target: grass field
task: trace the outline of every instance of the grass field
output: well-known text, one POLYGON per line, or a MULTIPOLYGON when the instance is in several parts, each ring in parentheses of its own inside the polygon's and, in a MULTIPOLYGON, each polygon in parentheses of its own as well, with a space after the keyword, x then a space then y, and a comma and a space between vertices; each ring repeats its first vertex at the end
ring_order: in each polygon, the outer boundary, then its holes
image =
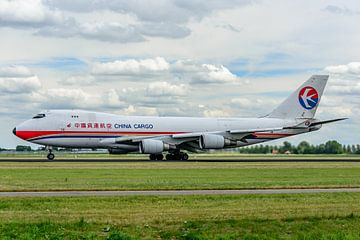
POLYGON ((214 196, 139 197, 86 197, 52 198, 0 198, 0 239, 151 239, 295 239, 360 239, 360 217, 359 193, 337 193, 323 194, 266 195, 214 196))
MULTIPOLYGON (((313 194, 234 195, 196 196, 172 196, 92 197, 26 197, 22 198, 0 197, 0 239, 360 239, 360 193, 319 193, 313 194)), ((61 162, 0 162, 0 191, 49 190, 83 190, 198 189, 284 188, 325 187, 360 187, 360 163, 353 162, 331 163, 240 163, 228 162, 224 163, 214 162, 133 162, 121 163, 99 162, 85 163, 61 162)))
POLYGON ((0 167, 0 191, 27 191, 56 190, 119 190, 194 189, 233 189, 256 188, 306 188, 311 187, 315 188, 324 187, 360 187, 360 163, 242 163, 196 162, 190 163, 174 162, 170 163, 164 162, 107 163, 69 163, 55 162, 15 163, 1 162, 0 167))

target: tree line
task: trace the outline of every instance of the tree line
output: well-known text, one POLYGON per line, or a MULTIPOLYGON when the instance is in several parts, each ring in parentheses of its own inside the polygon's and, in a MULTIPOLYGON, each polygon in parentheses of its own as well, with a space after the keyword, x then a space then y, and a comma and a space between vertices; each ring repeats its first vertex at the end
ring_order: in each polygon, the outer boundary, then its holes
POLYGON ((286 141, 280 146, 274 145, 254 145, 246 147, 240 148, 237 150, 241 153, 260 153, 264 154, 271 153, 278 153, 282 154, 286 153, 297 154, 360 154, 360 144, 354 145, 343 145, 334 140, 330 140, 323 144, 313 145, 304 140, 297 145, 292 145, 290 142, 286 141))
MULTIPOLYGON (((290 142, 286 141, 280 146, 276 145, 253 145, 246 147, 238 148, 238 153, 244 153, 248 154, 255 153, 262 154, 275 153, 286 154, 284 153, 299 154, 360 154, 360 144, 354 145, 343 145, 334 140, 330 140, 323 144, 313 145, 304 140, 297 145, 292 145, 290 142)), ((44 151, 45 149, 43 146, 35 150, 30 147, 31 146, 18 145, 15 150, 19 152, 44 151)), ((71 149, 63 149, 53 148, 59 151, 64 150, 71 151, 71 149)), ((0 148, 0 151, 6 151, 10 149, 8 149, 0 148)))

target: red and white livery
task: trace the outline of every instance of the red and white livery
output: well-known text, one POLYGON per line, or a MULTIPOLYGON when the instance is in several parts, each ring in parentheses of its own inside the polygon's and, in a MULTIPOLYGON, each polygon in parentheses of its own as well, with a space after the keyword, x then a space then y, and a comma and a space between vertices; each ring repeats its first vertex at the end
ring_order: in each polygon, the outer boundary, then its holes
POLYGON ((239 147, 308 132, 320 129, 322 124, 342 120, 344 118, 324 121, 313 119, 329 75, 314 75, 301 86, 267 116, 256 118, 207 118, 185 117, 156 117, 134 116, 120 116, 112 114, 78 110, 49 110, 36 114, 33 118, 22 123, 14 128, 13 133, 20 138, 30 142, 46 146, 49 150, 48 159, 52 161, 55 157, 50 147, 85 148, 101 148, 108 149, 110 153, 121 154, 132 152, 138 152, 150 155, 150 160, 164 160, 163 152, 167 152, 166 159, 187 160, 188 156, 183 150, 194 152, 209 149, 219 149, 239 147))

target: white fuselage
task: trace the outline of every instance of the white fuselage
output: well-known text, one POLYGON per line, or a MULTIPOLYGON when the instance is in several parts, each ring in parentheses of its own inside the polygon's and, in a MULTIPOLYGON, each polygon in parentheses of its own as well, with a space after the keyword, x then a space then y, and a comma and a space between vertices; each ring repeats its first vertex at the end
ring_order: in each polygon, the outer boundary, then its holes
MULTIPOLYGON (((47 146, 53 146, 75 148, 111 148, 111 139, 116 139, 122 137, 150 136, 161 139, 173 134, 192 133, 202 132, 207 133, 225 132, 231 130, 254 129, 276 128, 280 126, 284 127, 297 125, 301 120, 296 120, 269 118, 206 118, 184 117, 170 117, 120 116, 112 114, 85 111, 71 110, 53 110, 43 112, 43 117, 34 118, 26 121, 16 127, 16 135, 21 138, 30 142, 47 146)), ((248 139, 247 142, 239 143, 236 147, 262 142, 301 133, 308 132, 308 130, 290 129, 276 131, 269 133, 256 133, 253 138, 248 139)), ((117 145, 117 148, 121 147, 121 145, 117 145)))

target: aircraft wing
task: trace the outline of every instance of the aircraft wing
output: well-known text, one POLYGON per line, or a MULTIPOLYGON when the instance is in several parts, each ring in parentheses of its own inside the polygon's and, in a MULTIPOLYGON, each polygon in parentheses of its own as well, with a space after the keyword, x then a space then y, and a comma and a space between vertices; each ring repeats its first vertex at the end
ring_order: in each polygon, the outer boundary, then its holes
POLYGON ((120 137, 113 139, 106 139, 102 140, 102 143, 107 144, 133 144, 138 143, 145 139, 150 139, 152 138, 157 139, 161 139, 165 142, 174 143, 181 143, 190 142, 196 140, 201 136, 205 134, 211 134, 225 136, 232 136, 236 139, 240 139, 246 136, 256 132, 269 132, 281 130, 285 128, 280 127, 276 128, 252 129, 230 130, 225 131, 207 132, 194 132, 190 133, 168 134, 161 135, 139 136, 128 136, 120 137))

